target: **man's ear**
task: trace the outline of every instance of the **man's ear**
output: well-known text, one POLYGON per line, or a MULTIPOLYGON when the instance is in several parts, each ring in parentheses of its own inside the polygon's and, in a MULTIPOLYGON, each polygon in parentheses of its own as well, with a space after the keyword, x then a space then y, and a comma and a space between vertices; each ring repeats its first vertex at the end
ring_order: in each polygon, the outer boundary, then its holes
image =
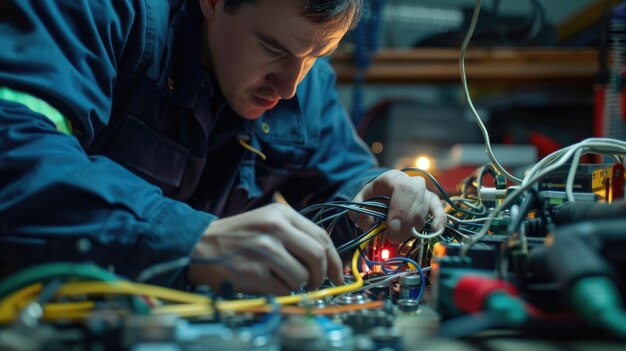
POLYGON ((216 10, 218 6, 222 6, 224 5, 219 3, 223 1, 221 0, 198 0, 200 5, 201 10, 205 19, 208 21, 213 21, 215 16, 216 10))

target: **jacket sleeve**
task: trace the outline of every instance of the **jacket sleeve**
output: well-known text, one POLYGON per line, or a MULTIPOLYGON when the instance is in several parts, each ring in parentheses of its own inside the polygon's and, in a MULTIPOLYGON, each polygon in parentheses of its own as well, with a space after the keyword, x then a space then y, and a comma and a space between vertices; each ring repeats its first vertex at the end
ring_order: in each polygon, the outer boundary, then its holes
MULTIPOLYGON (((113 90, 120 60, 131 52, 128 43, 138 44, 147 39, 144 20, 146 7, 155 1, 66 1, 0 2, 0 90, 4 92, 0 97, 0 262, 0 276, 25 266, 50 261, 91 261, 106 267, 113 267, 117 273, 133 278, 150 265, 188 255, 205 229, 215 217, 195 210, 182 203, 163 197, 159 189, 107 158, 87 155, 84 150, 109 120, 113 90)), ((180 270, 158 280, 160 284, 175 285, 174 281, 180 282, 180 270)))

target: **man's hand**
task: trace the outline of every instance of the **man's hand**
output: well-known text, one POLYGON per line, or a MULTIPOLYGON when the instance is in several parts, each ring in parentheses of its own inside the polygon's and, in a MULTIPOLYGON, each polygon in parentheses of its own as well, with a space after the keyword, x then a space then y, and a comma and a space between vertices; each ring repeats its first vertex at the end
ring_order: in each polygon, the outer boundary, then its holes
POLYGON ((207 229, 193 251, 192 258, 207 259, 224 258, 225 265, 209 264, 191 264, 188 275, 191 282, 197 284, 207 284, 217 289, 220 283, 227 280, 232 282, 236 291, 243 292, 274 294, 287 294, 291 291, 300 289, 304 282, 308 289, 317 289, 327 275, 335 284, 343 284, 343 274, 341 261, 327 233, 308 219, 304 217, 288 206, 277 204, 272 204, 249 212, 213 221, 207 229))
MULTIPOLYGON (((411 237, 411 228, 414 227, 419 231, 425 223, 429 214, 433 217, 432 223, 434 231, 441 228, 446 224, 446 215, 439 199, 436 195, 426 189, 424 178, 419 176, 412 177, 403 172, 396 170, 391 170, 382 174, 365 186, 355 197, 353 201, 360 202, 376 196, 387 196, 391 198, 387 218, 387 239, 393 243, 399 243, 411 237)), ((361 215, 357 224, 364 229, 371 227, 374 223, 371 217, 361 215)))

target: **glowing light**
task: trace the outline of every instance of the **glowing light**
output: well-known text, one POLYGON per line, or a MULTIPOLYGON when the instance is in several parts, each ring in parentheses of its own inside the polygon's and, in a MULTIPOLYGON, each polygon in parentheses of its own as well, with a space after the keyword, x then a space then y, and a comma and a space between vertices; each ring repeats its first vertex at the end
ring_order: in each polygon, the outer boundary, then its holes
POLYGON ((417 158, 415 163, 416 167, 420 169, 427 170, 430 168, 431 162, 429 158, 424 156, 421 156, 417 158))
POLYGON ((384 261, 389 259, 390 253, 388 249, 383 249, 381 252, 381 259, 384 261))
POLYGON ((376 154, 380 154, 383 151, 384 147, 382 143, 377 141, 376 141, 371 144, 371 148, 372 152, 376 154))

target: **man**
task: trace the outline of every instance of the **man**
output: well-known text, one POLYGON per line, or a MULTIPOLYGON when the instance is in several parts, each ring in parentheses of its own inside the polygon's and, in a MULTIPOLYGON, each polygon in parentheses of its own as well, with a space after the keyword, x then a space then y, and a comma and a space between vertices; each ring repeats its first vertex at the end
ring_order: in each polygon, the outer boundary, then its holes
POLYGON ((274 0, 240 1, 230 0, 62 1, 0 2, 0 43, 4 50, 0 57, 0 253, 5 275, 25 265, 58 260, 92 261, 132 278, 152 265, 190 255, 194 263, 184 269, 158 275, 152 282, 181 288, 185 283, 217 285, 231 279, 238 291, 285 294, 304 285, 314 290, 325 277, 342 284, 342 266, 328 234, 288 206, 272 204, 272 196, 278 189, 295 208, 336 199, 360 200, 379 195, 391 196, 387 233, 390 240, 398 242, 409 236, 411 226, 421 228, 430 213, 437 228, 446 221, 439 199, 425 189, 423 178, 377 168, 371 155, 356 136, 334 90, 334 74, 323 57, 331 55, 346 32, 355 25, 361 12, 362 0, 274 0))

